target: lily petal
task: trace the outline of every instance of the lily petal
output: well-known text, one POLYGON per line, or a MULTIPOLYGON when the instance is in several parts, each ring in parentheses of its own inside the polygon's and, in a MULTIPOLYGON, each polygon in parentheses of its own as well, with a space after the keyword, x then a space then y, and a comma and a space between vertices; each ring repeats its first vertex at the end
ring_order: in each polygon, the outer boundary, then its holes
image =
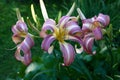
POLYGON ((75 17, 63 16, 60 20, 58 26, 60 27, 64 27, 66 23, 70 20, 75 21, 77 21, 77 18, 75 17))
POLYGON ((73 46, 71 44, 64 42, 65 43, 60 43, 60 48, 63 54, 64 60, 64 65, 67 66, 68 66, 74 61, 75 53, 73 46))
POLYGON ((16 26, 15 24, 12 28, 12 32, 15 34, 21 33, 22 32, 27 33, 28 31, 27 25, 22 21, 20 19, 18 22, 17 20, 16 26))
POLYGON ((84 32, 89 31, 90 31, 94 28, 92 26, 94 21, 96 21, 96 16, 93 17, 89 19, 86 19, 82 21, 83 25, 82 24, 82 29, 84 32))
POLYGON ((110 17, 107 15, 103 15, 105 14, 100 13, 97 18, 96 20, 102 23, 104 27, 108 25, 110 21, 110 17))
POLYGON ((46 31, 42 30, 42 32, 41 30, 39 34, 41 38, 45 38, 47 35, 46 31))
POLYGON ((65 28, 67 29, 68 33, 73 34, 77 32, 80 32, 81 31, 80 27, 77 23, 73 21, 68 21, 70 22, 66 23, 65 28))
POLYGON ((90 19, 86 19, 81 22, 83 22, 82 29, 84 32, 87 31, 91 30, 92 24, 94 20, 93 21, 94 18, 90 19))
POLYGON ((52 46, 50 46, 49 50, 48 48, 48 53, 51 54, 54 48, 53 44, 52 46))
POLYGON ((27 26, 23 21, 19 20, 18 22, 17 20, 16 27, 20 32, 28 32, 28 30, 27 26))
POLYGON ((17 49, 15 53, 15 58, 18 60, 23 62, 24 61, 24 57, 22 56, 21 56, 20 52, 21 48, 20 50, 20 44, 19 46, 18 44, 17 49))
POLYGON ((22 62, 24 63, 22 64, 29 65, 31 61, 31 53, 30 48, 34 45, 34 41, 33 40, 30 36, 31 35, 27 35, 23 42, 17 46, 17 49, 15 55, 16 59, 22 62), (24 54, 23 57, 20 53, 21 49, 24 54))
POLYGON ((21 48, 19 44, 19 46, 16 51, 15 56, 15 58, 23 63, 23 64, 28 65, 30 64, 32 60, 31 59, 31 52, 29 51, 28 53, 24 53, 23 57, 20 53, 21 48))
POLYGON ((12 32, 15 34, 20 32, 16 27, 16 26, 15 24, 12 28, 12 32))
POLYGON ((34 42, 30 35, 27 35, 23 42, 20 44, 21 49, 24 53, 28 53, 33 45, 34 45, 34 42))
POLYGON ((69 36, 69 38, 68 39, 72 41, 78 42, 81 46, 81 48, 77 49, 79 48, 75 47, 77 53, 82 53, 83 51, 83 42, 81 38, 76 36, 69 36))
POLYGON ((83 43, 84 43, 83 47, 86 52, 90 54, 93 53, 92 50, 93 43, 94 41, 94 37, 87 37, 83 39, 83 43))
POLYGON ((42 30, 44 31, 49 30, 54 31, 54 30, 56 26, 56 25, 55 21, 51 19, 47 19, 43 25, 42 30))
POLYGON ((90 29, 91 23, 83 23, 82 28, 83 31, 89 31, 90 29))
POLYGON ((47 35, 42 42, 41 46, 42 48, 43 49, 48 52, 49 49, 51 44, 55 39, 55 37, 51 35, 47 35))
POLYGON ((99 27, 98 27, 94 29, 93 32, 95 39, 98 40, 102 39, 103 35, 102 34, 101 28, 99 27))
POLYGON ((68 39, 65 40, 69 40, 77 42, 82 45, 83 45, 83 43, 82 39, 76 36, 72 36, 70 35, 69 34, 68 39))
POLYGON ((75 47, 76 51, 79 55, 80 54, 83 52, 83 47, 79 48, 78 49, 76 44, 75 47))
POLYGON ((19 44, 17 43, 21 42, 21 37, 19 35, 15 34, 12 36, 13 43, 14 42, 15 44, 19 44))
POLYGON ((26 65, 29 65, 31 62, 32 61, 31 56, 31 51, 30 51, 25 54, 24 55, 24 62, 22 62, 26 65))

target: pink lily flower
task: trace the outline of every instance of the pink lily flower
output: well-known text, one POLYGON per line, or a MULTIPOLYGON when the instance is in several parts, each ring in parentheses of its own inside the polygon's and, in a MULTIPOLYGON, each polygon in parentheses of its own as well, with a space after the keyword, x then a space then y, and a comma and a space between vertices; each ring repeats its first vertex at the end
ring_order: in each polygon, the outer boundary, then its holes
POLYGON ((12 37, 13 41, 13 43, 14 41, 16 45, 17 43, 17 51, 16 49, 15 55, 16 59, 22 62, 23 64, 28 65, 31 63, 31 51, 30 50, 31 48, 34 44, 34 42, 31 36, 28 32, 28 29, 26 24, 21 20, 19 20, 18 22, 17 20, 16 26, 15 24, 12 28, 12 32, 14 33, 12 37), (23 57, 20 53, 21 49, 24 54, 23 57))
POLYGON ((97 18, 96 16, 94 17, 89 19, 85 19, 81 21, 83 22, 82 30, 86 32, 87 31, 92 31, 93 35, 94 33, 94 37, 97 41, 98 40, 102 39, 102 28, 104 28, 109 24, 110 20, 109 16, 107 15, 103 15, 105 14, 100 13, 97 18))
POLYGON ((110 19, 108 15, 105 15, 100 13, 97 18, 96 16, 90 19, 85 19, 83 20, 83 24, 82 29, 84 33, 85 31, 85 35, 83 41, 83 42, 85 45, 84 44, 84 49, 86 52, 95 54, 95 50, 93 53, 92 48, 94 42, 94 38, 95 40, 99 40, 102 39, 103 35, 102 32, 102 28, 105 28, 109 23, 110 19))
POLYGON ((96 40, 98 40, 102 39, 103 35, 102 33, 102 29, 106 27, 109 23, 110 21, 110 17, 107 15, 105 15, 101 13, 97 16, 95 16, 89 19, 86 19, 84 15, 80 9, 79 8, 77 9, 83 24, 82 26, 82 30, 84 34, 83 43, 84 44, 83 47, 86 52, 92 54, 90 53, 95 54, 96 51, 92 51, 92 47, 94 42, 94 38, 96 40))
POLYGON ((57 25, 54 20, 50 19, 47 19, 43 25, 42 29, 41 33, 42 32, 41 36, 44 35, 45 35, 44 38, 44 39, 41 46, 42 48, 43 49, 49 53, 51 53, 53 49, 53 45, 50 44, 54 43, 52 42, 56 40, 59 41, 60 46, 60 50, 62 51, 64 59, 64 65, 67 66, 71 64, 74 60, 75 55, 75 51, 72 45, 66 42, 65 40, 69 40, 76 41, 80 43, 82 43, 81 40, 80 41, 77 37, 73 36, 74 34, 81 31, 81 30, 76 21, 77 21, 76 18, 76 17, 63 16, 59 21, 57 25), (43 32, 49 31, 48 30, 52 31, 51 32, 51 34, 43 34, 43 32))
POLYGON ((83 47, 84 51, 90 54, 95 54, 96 52, 97 51, 93 51, 92 48, 94 43, 94 39, 95 39, 93 34, 91 33, 89 33, 85 35, 83 39, 83 47))
POLYGON ((70 16, 74 9, 75 5, 75 2, 73 5, 67 15, 62 17, 62 19, 61 17, 56 25, 56 22, 54 20, 49 18, 47 12, 46 8, 44 4, 43 0, 40 0, 40 5, 42 14, 45 21, 42 28, 40 33, 40 37, 43 37, 44 39, 41 45, 42 49, 48 52, 49 53, 51 53, 53 51, 54 45, 50 45, 56 40, 58 41, 60 46, 60 50, 62 51, 64 60, 64 64, 62 65, 68 66, 74 61, 75 53, 75 51, 72 45, 66 42, 65 40, 70 40, 75 41, 81 43, 82 43, 82 40, 81 40, 77 37, 73 35, 75 34, 81 31, 81 30, 78 24, 77 23, 77 18, 75 17, 70 17, 70 16), (49 33, 48 35, 47 31, 51 31, 50 35, 49 33))

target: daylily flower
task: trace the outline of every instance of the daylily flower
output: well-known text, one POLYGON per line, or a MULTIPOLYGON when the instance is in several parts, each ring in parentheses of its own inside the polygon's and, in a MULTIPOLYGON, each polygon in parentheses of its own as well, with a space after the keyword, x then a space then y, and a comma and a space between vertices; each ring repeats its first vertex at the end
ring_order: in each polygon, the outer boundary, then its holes
POLYGON ((107 15, 105 15, 101 13, 97 16, 95 16, 89 19, 86 19, 84 15, 80 9, 79 8, 77 9, 83 24, 82 27, 82 31, 83 31, 85 36, 84 36, 83 40, 84 46, 83 47, 85 51, 89 53, 94 53, 92 52, 92 48, 94 40, 94 39, 97 40, 98 40, 102 39, 103 35, 102 33, 102 29, 104 28, 109 24, 110 20, 109 16, 107 15))
POLYGON ((30 50, 31 48, 34 44, 34 42, 31 36, 32 35, 28 33, 28 29, 26 24, 21 20, 18 20, 16 24, 16 26, 15 24, 12 28, 12 32, 14 33, 12 37, 12 38, 15 43, 16 45, 17 43, 17 51, 16 49, 15 55, 16 59, 22 62, 23 64, 28 65, 30 64, 31 60, 31 51, 30 50), (21 49, 24 54, 23 57, 20 53, 21 49))
POLYGON ((73 46, 65 41, 66 40, 71 40, 76 41, 80 43, 81 43, 81 40, 80 40, 76 37, 72 35, 80 31, 81 31, 81 30, 76 21, 76 18, 75 17, 63 16, 59 21, 57 25, 54 20, 50 19, 47 19, 43 25, 42 30, 42 31, 46 31, 45 32, 49 30, 53 33, 49 34, 46 33, 46 36, 45 36, 41 46, 42 48, 43 49, 48 52, 50 53, 52 51, 53 47, 52 45, 51 47, 51 43, 56 40, 59 41, 61 51, 62 51, 64 59, 64 63, 66 67, 67 66, 70 65, 73 61, 74 60, 75 52, 73 46))
POLYGON ((83 42, 83 47, 84 51, 90 54, 95 54, 96 53, 95 49, 93 52, 93 46, 95 37, 94 37, 92 33, 87 33, 89 34, 84 35, 83 42))
POLYGON ((44 4, 43 0, 40 0, 40 5, 43 17, 45 21, 41 30, 40 35, 40 36, 44 38, 44 39, 41 45, 42 49, 43 49, 49 53, 52 53, 54 47, 55 46, 51 44, 55 41, 55 40, 59 42, 61 52, 63 53, 64 63, 65 66, 67 66, 71 64, 74 60, 75 55, 75 51, 72 45, 66 42, 65 40, 69 40, 76 41, 80 43, 82 43, 80 39, 77 37, 73 35, 76 34, 76 33, 81 31, 81 30, 78 24, 77 23, 77 18, 75 17, 70 17, 70 16, 74 9, 75 5, 75 2, 73 5, 67 15, 62 17, 61 20, 60 18, 57 25, 56 22, 52 19, 49 18, 44 4), (48 34, 47 31, 51 31, 52 32, 48 34))
POLYGON ((95 17, 88 19, 84 19, 83 22, 82 30, 84 31, 88 31, 88 30, 93 32, 91 33, 93 33, 96 40, 98 40, 102 39, 102 28, 105 28, 109 23, 110 19, 108 15, 103 15, 105 14, 100 13, 97 18, 95 15, 95 17))

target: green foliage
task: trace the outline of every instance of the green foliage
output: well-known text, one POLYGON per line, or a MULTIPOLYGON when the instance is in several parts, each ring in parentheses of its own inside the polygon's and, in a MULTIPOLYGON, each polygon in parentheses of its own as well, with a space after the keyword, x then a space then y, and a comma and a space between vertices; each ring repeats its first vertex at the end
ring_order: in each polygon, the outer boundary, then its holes
MULTIPOLYGON (((20 9, 21 13, 27 23, 27 17, 28 15, 32 23, 33 21, 32 16, 30 12, 30 7, 31 3, 35 4, 35 10, 39 21, 41 26, 43 23, 43 18, 41 14, 38 1, 32 0, 29 1, 25 0, 2 0, 0 3, 0 13, 1 11, 0 18, 0 22, 1 26, 0 27, 0 45, 1 43, 0 50, 0 79, 3 80, 23 80, 21 79, 28 80, 102 80, 120 80, 120 27, 120 10, 120 0, 75 0, 76 2, 77 3, 76 8, 79 6, 87 18, 91 18, 91 17, 100 13, 104 13, 109 15, 111 20, 110 23, 111 23, 107 28, 105 32, 104 39, 100 41, 95 43, 94 47, 95 47, 97 51, 97 55, 89 55, 84 52, 81 54, 76 54, 76 57, 74 62, 69 66, 68 67, 62 66, 62 54, 61 54, 59 49, 55 49, 53 53, 51 54, 50 55, 44 52, 40 49, 41 39, 36 39, 35 42, 35 47, 32 48, 32 56, 33 62, 27 67, 23 65, 14 58, 14 54, 15 50, 7 50, 10 48, 16 47, 15 46, 11 39, 12 34, 11 29, 11 25, 15 24, 17 20, 15 12, 15 9, 18 8, 20 9)), ((49 17, 58 20, 58 14, 59 12, 59 16, 64 15, 65 15, 74 1, 74 0, 70 0, 69 4, 67 0, 45 0, 47 10, 48 10, 49 17)), ((76 16, 78 15, 76 9, 75 11, 72 15, 76 16)), ((34 32, 32 29, 29 31, 34 32)))

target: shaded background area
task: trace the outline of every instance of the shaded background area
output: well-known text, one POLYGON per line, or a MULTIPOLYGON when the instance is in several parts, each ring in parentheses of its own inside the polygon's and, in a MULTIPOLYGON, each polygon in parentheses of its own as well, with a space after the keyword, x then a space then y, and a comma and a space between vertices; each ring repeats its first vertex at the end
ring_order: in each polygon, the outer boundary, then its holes
MULTIPOLYGON (((18 8, 19 8, 22 16, 23 16, 25 20, 25 22, 28 15, 33 22, 30 9, 30 6, 33 2, 35 9, 36 13, 38 16, 41 24, 42 26, 43 21, 43 17, 42 17, 39 5, 39 1, 37 0, 0 0, 0 80, 19 80, 21 79, 16 77, 19 76, 19 71, 24 72, 24 71, 26 67, 20 62, 15 59, 14 54, 16 49, 10 50, 16 46, 11 39, 12 35, 11 27, 16 23, 17 19, 15 9, 18 8)), ((82 10, 84 14, 85 12, 86 17, 91 17, 95 15, 99 15, 97 14, 101 12, 110 15, 111 21, 111 23, 113 26, 112 44, 111 46, 113 47, 112 50, 111 54, 113 54, 113 56, 112 58, 114 59, 111 63, 111 55, 110 57, 108 49, 107 52, 103 52, 103 54, 99 54, 99 52, 95 57, 94 55, 93 59, 89 62, 86 61, 84 64, 90 67, 86 67, 90 70, 91 70, 91 76, 93 77, 97 76, 95 77, 99 80, 101 79, 96 77, 100 77, 99 72, 101 75, 102 71, 104 74, 114 77, 114 73, 120 75, 120 33, 120 0, 100 0, 98 3, 98 0, 75 0, 77 4, 77 7, 80 7, 82 10), (116 65, 115 69, 111 68, 115 65, 116 63, 116 65), (110 66, 112 62, 112 67, 109 67, 109 64, 110 66), (100 72, 98 71, 101 71, 102 70, 101 74, 100 72), (94 69, 96 70, 94 73, 94 69), (94 61, 95 59, 96 61, 96 62, 94 61), (92 64, 90 63, 93 62, 92 64)), ((54 19, 58 16, 59 11, 63 11, 62 15, 65 15, 69 9, 72 4, 74 0, 69 0, 69 2, 66 0, 44 0, 47 9, 50 17, 54 19)), ((40 45, 42 40, 38 39, 35 39, 35 45, 32 49, 32 57, 34 62, 38 62, 41 63, 41 56, 42 56, 44 52, 41 50, 40 45)), ((73 15, 77 15, 76 9, 75 11, 73 14, 73 15)), ((119 77, 115 80, 119 80, 120 79, 119 77)), ((81 66, 79 66, 78 68, 79 70, 81 66)), ((83 59, 82 59, 83 61, 85 60, 83 59)), ((68 77, 67 80, 69 80, 68 77)), ((47 64, 50 65, 52 64, 47 64)), ((22 77, 24 74, 23 72, 23 74, 22 77)), ((38 79, 33 79, 36 80, 38 79)))

